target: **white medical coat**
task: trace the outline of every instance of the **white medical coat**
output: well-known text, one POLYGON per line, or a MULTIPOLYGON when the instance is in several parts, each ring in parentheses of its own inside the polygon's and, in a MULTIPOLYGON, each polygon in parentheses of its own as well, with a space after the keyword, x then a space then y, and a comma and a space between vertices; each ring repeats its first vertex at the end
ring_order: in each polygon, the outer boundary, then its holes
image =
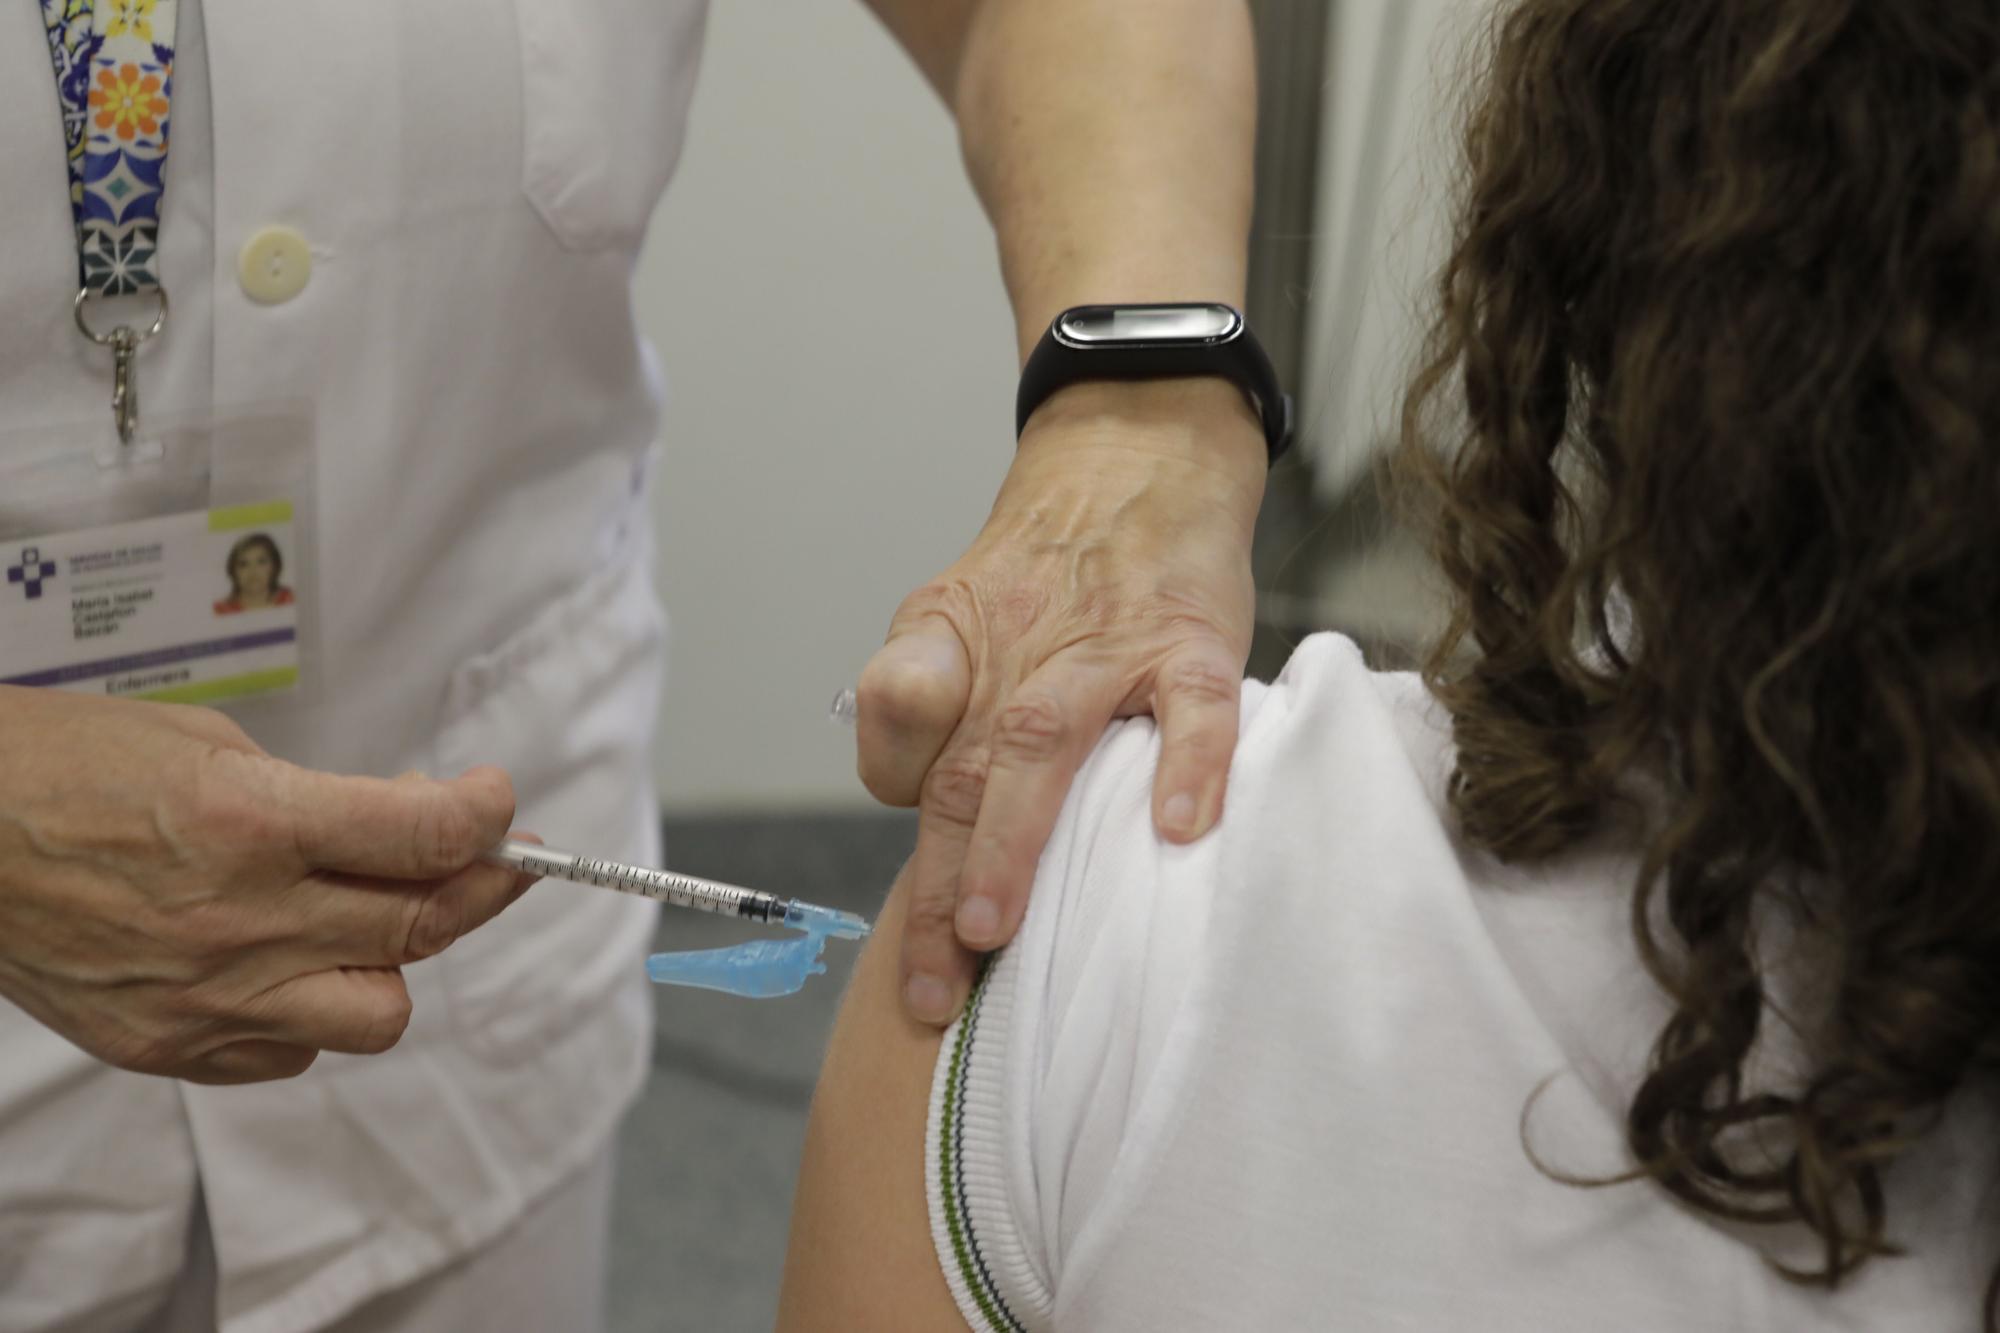
MULTIPOLYGON (((306 6, 291 0, 184 0, 163 214, 161 275, 174 303, 168 328, 138 359, 144 412, 170 415, 302 399, 315 406, 323 696, 309 705, 244 713, 256 739, 279 755, 328 769, 379 774, 502 763, 515 779, 522 824, 564 844, 644 858, 653 855, 657 815, 648 772, 665 628, 649 582, 643 482, 656 427, 659 382, 635 328, 629 281, 643 232, 680 151, 703 27, 705 0, 433 0, 306 6), (311 256, 309 280, 285 300, 258 302, 237 258, 250 237, 274 225, 294 230, 311 256)), ((651 1013, 640 967, 651 903, 547 884, 440 958, 406 970, 416 1014, 399 1047, 382 1058, 325 1057, 299 1080, 238 1088, 201 1088, 106 1068, 0 1001, 0 1329, 52 1327, 169 1279, 180 1265, 197 1178, 215 1231, 227 1333, 273 1333, 316 1326, 481 1244, 599 1150, 644 1076, 651 1013)), ((0 7, 0 431, 109 421, 109 359, 71 326, 76 264, 55 91, 37 6, 0 7)))

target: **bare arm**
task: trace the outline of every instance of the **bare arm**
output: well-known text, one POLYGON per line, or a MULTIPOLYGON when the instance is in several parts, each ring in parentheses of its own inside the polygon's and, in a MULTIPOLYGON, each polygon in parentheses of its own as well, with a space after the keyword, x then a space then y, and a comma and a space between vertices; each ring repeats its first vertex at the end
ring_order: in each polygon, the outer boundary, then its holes
POLYGON ((942 1033, 906 1017, 899 1000, 896 949, 907 902, 906 876, 900 877, 864 953, 838 1019, 812 1108, 792 1221, 778 1323, 780 1331, 833 1329, 934 1330, 963 1327, 930 1241, 923 1169, 928 1092, 942 1033))
POLYGON ((1255 131, 1255 68, 1251 24, 1244 0, 868 0, 956 116, 968 173, 995 226, 1023 358, 1061 308, 1104 301, 1215 300, 1240 305, 1244 290, 1255 131))
MULTIPOLYGON (((1248 552, 1265 481, 1266 442, 1240 391, 1222 379, 1080 383, 1052 396, 1031 418, 988 522, 963 558, 907 598, 860 682, 859 772, 878 799, 921 808, 902 969, 910 1011, 938 1023, 957 1012, 971 986, 974 953, 1002 945, 1018 928, 1038 859, 1077 767, 1113 717, 1151 711, 1160 721, 1164 752, 1151 799, 1155 824, 1168 840, 1189 842, 1210 830, 1222 811, 1255 605, 1248 552)), ((1256 69, 1245 0, 869 0, 956 115, 967 170, 993 223, 1023 358, 1059 310, 1080 304, 1243 300, 1252 189, 1256 69)))

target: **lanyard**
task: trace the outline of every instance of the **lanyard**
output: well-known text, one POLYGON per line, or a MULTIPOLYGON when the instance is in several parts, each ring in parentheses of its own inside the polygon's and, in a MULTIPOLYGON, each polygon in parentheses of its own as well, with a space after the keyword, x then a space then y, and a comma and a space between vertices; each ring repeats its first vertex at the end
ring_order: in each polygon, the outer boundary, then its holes
POLYGON ((40 0, 60 103, 68 163, 70 201, 76 230, 80 286, 73 306, 77 327, 92 341, 111 348, 114 360, 113 412, 121 440, 129 443, 137 426, 138 402, 132 364, 139 345, 159 333, 166 319, 167 298, 157 274, 160 209, 168 147, 168 124, 178 0, 40 0), (122 323, 106 334, 89 324, 87 307, 94 299, 129 295, 157 297, 158 315, 144 330, 122 323))

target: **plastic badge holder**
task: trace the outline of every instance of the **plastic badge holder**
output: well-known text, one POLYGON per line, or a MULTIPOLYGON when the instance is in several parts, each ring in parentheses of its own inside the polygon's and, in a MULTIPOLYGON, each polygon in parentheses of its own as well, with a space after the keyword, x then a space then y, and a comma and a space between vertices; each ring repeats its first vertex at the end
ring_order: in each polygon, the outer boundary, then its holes
MULTIPOLYGON (((22 539, 105 528, 206 511, 212 516, 281 513, 286 527, 283 573, 286 586, 296 588, 297 675, 281 692, 200 700, 228 704, 232 712, 247 713, 312 705, 322 697, 313 418, 309 409, 285 403, 247 407, 212 416, 147 415, 131 444, 121 444, 106 418, 0 433, 0 561, 16 563, 22 539)), ((218 566, 218 594, 226 592, 218 566)))

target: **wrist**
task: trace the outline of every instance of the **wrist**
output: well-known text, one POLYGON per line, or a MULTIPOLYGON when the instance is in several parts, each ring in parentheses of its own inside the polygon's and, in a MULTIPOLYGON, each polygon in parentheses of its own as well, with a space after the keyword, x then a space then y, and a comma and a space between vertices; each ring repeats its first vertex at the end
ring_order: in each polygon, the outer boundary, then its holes
POLYGON ((1136 451, 1212 470, 1224 477, 1230 494, 1242 497, 1253 510, 1261 501, 1269 468, 1268 449, 1261 422, 1238 386, 1219 375, 1151 380, 1089 380, 1067 385, 1050 395, 1031 415, 1020 438, 1019 452, 1023 459, 1095 445, 1136 451))
MULTIPOLYGON (((1292 431, 1292 405, 1271 363, 1236 307, 1212 301, 1071 306, 1054 319, 1023 367, 1016 393, 1016 430, 1024 433, 1029 419, 1057 390, 1084 383, 1220 380, 1236 387, 1259 421, 1271 464, 1287 449, 1292 431)), ((1207 388, 1184 395, 1185 403, 1169 403, 1174 410, 1213 415, 1207 388)))

